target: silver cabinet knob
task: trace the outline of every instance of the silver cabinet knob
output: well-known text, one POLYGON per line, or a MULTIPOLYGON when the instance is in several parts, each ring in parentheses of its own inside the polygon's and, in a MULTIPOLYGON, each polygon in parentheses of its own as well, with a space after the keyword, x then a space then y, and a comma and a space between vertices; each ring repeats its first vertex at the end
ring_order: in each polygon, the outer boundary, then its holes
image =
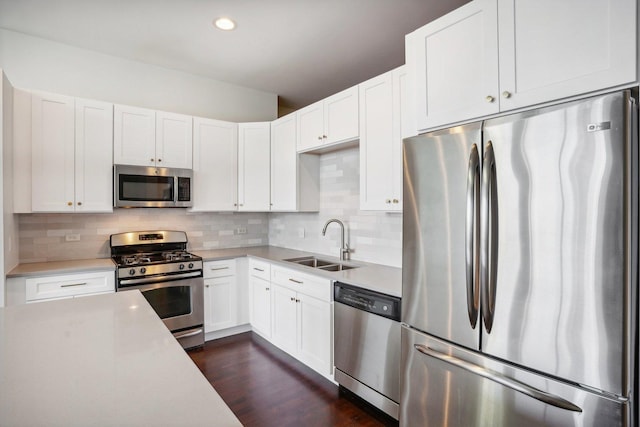
POLYGON ((158 162, 161 162, 162 160, 163 159, 158 159, 158 162))
POLYGON ((153 162, 154 162, 154 158, 151 158, 150 161, 153 162))
POLYGON ((325 139, 328 137, 325 135, 323 135, 322 138, 325 139))
POLYGON ((322 140, 322 136, 318 136, 318 140, 322 140))
POLYGON ((80 206, 82 205, 82 202, 77 202, 77 205, 80 206))
POLYGON ((506 99, 510 98, 511 94, 509 91, 505 91, 503 92, 502 93, 502 97, 506 99))
POLYGON ((72 206, 73 204, 73 202, 67 202, 68 207, 69 206, 72 206))
POLYGON ((489 96, 486 96, 485 100, 489 103, 493 103, 495 98, 493 96, 487 95, 489 96))
POLYGON ((209 288, 211 286, 209 285, 205 285, 206 288, 209 288))
POLYGON ((390 204, 391 203, 391 199, 387 199, 386 198, 385 203, 390 204))
POLYGON ((399 200, 397 199, 393 199, 393 203, 395 204, 399 203, 399 200))

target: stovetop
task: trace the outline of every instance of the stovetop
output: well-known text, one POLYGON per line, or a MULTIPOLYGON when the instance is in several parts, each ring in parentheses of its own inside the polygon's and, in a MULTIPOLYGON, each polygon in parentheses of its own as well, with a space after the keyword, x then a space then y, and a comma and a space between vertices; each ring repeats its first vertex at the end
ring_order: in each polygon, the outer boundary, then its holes
POLYGON ((174 262, 191 261, 197 261, 202 259, 200 257, 185 251, 179 250, 177 251, 143 252, 139 253, 125 254, 113 256, 113 260, 119 267, 132 266, 138 266, 158 264, 174 262))

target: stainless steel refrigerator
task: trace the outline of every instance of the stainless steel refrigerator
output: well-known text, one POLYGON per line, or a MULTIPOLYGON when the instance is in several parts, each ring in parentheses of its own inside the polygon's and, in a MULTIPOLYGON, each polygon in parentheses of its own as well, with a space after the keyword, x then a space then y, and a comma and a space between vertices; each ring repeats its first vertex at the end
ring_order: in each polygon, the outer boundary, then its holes
POLYGON ((628 90, 579 101, 525 112, 417 136, 404 140, 404 170, 402 360, 400 426, 598 426, 635 425, 635 394, 637 251, 638 238, 637 107, 628 90))

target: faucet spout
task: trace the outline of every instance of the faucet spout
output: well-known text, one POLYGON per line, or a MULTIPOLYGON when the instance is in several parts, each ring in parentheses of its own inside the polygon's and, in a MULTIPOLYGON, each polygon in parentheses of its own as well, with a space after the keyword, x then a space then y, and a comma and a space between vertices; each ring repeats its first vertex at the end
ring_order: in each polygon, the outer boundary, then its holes
POLYGON ((340 259, 341 261, 345 260, 348 256, 349 252, 349 248, 348 244, 345 244, 345 228, 343 222, 337 219, 329 219, 325 224, 322 231, 322 235, 325 236, 327 228, 330 223, 337 223, 341 228, 341 238, 340 259))

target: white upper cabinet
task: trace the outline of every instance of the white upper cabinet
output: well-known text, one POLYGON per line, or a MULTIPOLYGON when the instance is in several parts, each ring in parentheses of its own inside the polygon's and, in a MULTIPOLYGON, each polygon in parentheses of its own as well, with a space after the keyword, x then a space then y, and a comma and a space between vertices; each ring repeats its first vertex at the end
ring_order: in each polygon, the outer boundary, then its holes
POLYGON ((500 110, 513 109, 608 88, 636 81, 637 0, 540 0, 533 2, 526 0, 498 0, 499 65, 500 87, 500 110))
POLYGON ((193 125, 193 171, 194 175, 193 188, 193 211, 237 211, 237 204, 238 188, 237 183, 238 169, 238 124, 229 122, 199 118, 194 118, 193 125))
POLYGON ((239 134, 238 149, 238 211, 268 211, 270 207, 270 122, 255 122, 253 123, 240 123, 238 129, 239 134))
POLYGON ((271 211, 317 211, 319 207, 319 159, 317 155, 309 154, 296 154, 296 114, 290 114, 271 122, 271 211))
POLYGON ((191 116, 157 111, 156 114, 156 166, 192 169, 192 143, 193 139, 192 134, 193 125, 191 116))
POLYGON ((358 87, 354 86, 302 109, 296 112, 298 132, 297 148, 298 152, 320 149, 329 145, 350 141, 358 138, 358 87))
POLYGON ((497 113, 603 90, 637 82, 636 0, 569 0, 560 2, 547 0, 533 2, 524 0, 475 0, 407 35, 407 63, 416 95, 416 128, 421 131, 497 113))
POLYGON ((468 118, 478 117, 499 112, 497 97, 498 90, 497 11, 496 0, 475 0, 426 25, 407 36, 407 65, 410 73, 415 71, 415 86, 416 118, 418 129, 422 130, 468 118))
POLYGON ((32 172, 31 208, 33 212, 105 212, 112 211, 112 144, 113 108, 112 104, 78 99, 59 95, 33 93, 31 102, 32 110, 31 116, 32 172))
POLYGON ((117 105, 114 106, 114 164, 120 164, 150 166, 156 166, 155 147, 156 133, 155 122, 155 111, 136 107, 117 105))
POLYGON ((155 167, 192 168, 192 117, 184 115, 157 111, 141 108, 128 106, 116 105, 114 111, 114 163, 155 167))
POLYGON ((402 139, 404 135, 407 120, 402 120, 407 114, 406 68, 403 66, 360 84, 360 209, 367 210, 402 211, 402 139))
POLYGON ((112 167, 113 137, 113 104, 81 99, 76 99, 75 106, 76 113, 75 152, 75 212, 97 212, 112 211, 113 201, 113 171, 112 167))

